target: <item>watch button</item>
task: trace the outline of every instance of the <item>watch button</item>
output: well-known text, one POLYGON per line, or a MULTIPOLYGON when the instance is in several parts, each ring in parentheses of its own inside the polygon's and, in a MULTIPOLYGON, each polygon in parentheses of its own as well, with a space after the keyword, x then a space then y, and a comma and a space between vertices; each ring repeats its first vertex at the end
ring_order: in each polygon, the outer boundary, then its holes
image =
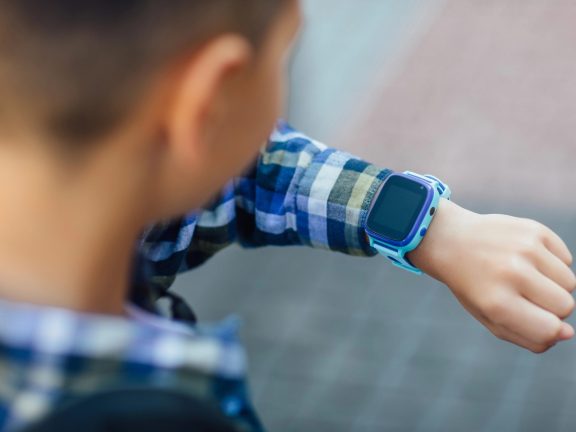
POLYGON ((430 216, 433 216, 435 214, 436 210, 435 206, 434 208, 433 206, 430 210, 430 216))
POLYGON ((424 237, 426 235, 427 231, 426 227, 425 229, 424 227, 420 232, 421 237, 424 237))

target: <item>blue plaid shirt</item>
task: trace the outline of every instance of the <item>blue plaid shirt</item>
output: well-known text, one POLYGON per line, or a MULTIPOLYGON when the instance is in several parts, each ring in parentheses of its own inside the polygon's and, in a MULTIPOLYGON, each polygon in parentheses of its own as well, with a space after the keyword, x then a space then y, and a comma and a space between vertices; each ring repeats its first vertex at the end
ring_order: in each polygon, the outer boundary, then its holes
POLYGON ((125 318, 82 314, 66 310, 0 301, 0 430, 18 428, 40 420, 56 407, 95 392, 140 386, 175 389, 218 406, 237 426, 238 430, 254 432, 264 430, 251 405, 246 386, 246 362, 244 350, 238 338, 238 324, 234 318, 213 326, 193 324, 193 316, 184 303, 175 303, 171 319, 162 315, 155 306, 158 299, 169 294, 168 289, 178 274, 196 267, 233 242, 249 247, 272 245, 304 245, 356 255, 375 255, 365 239, 363 227, 370 201, 380 184, 389 173, 345 153, 327 147, 295 131, 284 123, 280 123, 253 168, 244 176, 233 180, 210 206, 176 220, 155 225, 144 232, 138 245, 138 256, 131 302, 125 318))

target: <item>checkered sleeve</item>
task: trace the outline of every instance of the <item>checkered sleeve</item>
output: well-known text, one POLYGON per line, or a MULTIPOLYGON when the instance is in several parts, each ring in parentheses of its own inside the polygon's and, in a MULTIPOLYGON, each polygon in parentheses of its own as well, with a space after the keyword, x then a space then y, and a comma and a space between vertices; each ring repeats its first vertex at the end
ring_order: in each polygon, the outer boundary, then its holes
POLYGON ((245 247, 304 245, 363 256, 375 254, 366 241, 363 228, 370 202, 378 187, 390 171, 381 169, 348 154, 325 146, 294 130, 284 122, 280 122, 254 167, 246 174, 229 185, 215 203, 199 214, 192 244, 188 252, 188 267, 193 267, 235 240, 245 247))

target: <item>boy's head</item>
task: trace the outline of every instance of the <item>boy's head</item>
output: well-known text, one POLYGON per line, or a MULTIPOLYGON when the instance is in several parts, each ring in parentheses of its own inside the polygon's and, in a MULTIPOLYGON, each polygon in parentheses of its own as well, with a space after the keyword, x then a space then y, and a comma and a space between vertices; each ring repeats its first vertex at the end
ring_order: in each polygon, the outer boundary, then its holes
POLYGON ((146 159, 147 173, 156 175, 155 184, 157 217, 167 217, 202 203, 230 177, 243 168, 263 143, 279 112, 282 100, 283 62, 299 23, 298 0, 19 0, 0 0, 0 151, 13 147, 34 149, 79 164, 90 164, 91 155, 109 150, 110 158, 132 155, 135 164, 146 159))

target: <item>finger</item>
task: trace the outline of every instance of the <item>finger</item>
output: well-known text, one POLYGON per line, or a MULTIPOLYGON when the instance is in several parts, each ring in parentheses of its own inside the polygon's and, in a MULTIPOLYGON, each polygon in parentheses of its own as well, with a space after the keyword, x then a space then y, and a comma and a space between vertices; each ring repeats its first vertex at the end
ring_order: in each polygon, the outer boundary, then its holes
MULTIPOLYGON (((539 271, 565 289, 569 292, 573 292, 576 287, 576 276, 572 270, 557 256, 552 253, 543 253, 545 254, 539 254, 536 265, 539 271)), ((548 252, 548 250, 544 251, 548 252)))
POLYGON ((565 243, 556 233, 546 226, 542 225, 545 234, 544 239, 544 243, 548 250, 549 250, 568 266, 571 266, 573 262, 573 257, 569 249, 565 243))
POLYGON ((536 344, 548 344, 553 343, 559 339, 563 328, 561 320, 556 316, 550 312, 532 303, 524 298, 515 298, 513 306, 508 308, 508 312, 495 323, 495 324, 508 331, 513 332, 530 341, 536 344))
POLYGON ((543 344, 538 344, 523 337, 515 333, 510 331, 504 330, 502 333, 497 335, 500 339, 509 342, 522 348, 527 349, 535 353, 542 353, 548 350, 557 343, 543 344))
POLYGON ((573 327, 569 324, 563 321, 561 330, 558 335, 558 340, 568 340, 575 336, 575 331, 573 327))
POLYGON ((574 299, 566 290, 549 278, 532 267, 531 269, 527 270, 525 275, 526 283, 522 288, 522 292, 526 299, 538 306, 548 311, 562 319, 568 317, 573 311, 575 303, 574 299))

